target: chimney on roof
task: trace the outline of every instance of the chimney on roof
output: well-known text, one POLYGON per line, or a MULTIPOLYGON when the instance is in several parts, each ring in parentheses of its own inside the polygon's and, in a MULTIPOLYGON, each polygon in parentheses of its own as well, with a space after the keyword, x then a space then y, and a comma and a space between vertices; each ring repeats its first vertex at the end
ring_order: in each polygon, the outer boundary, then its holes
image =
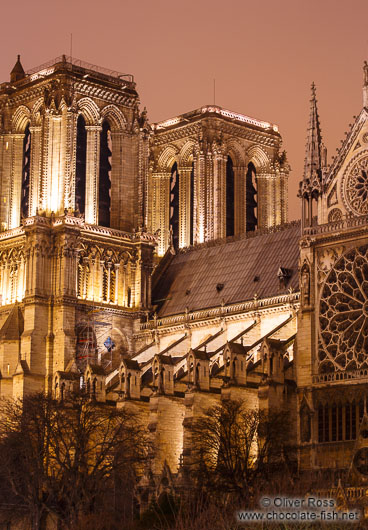
POLYGON ((20 55, 17 55, 17 60, 10 74, 10 82, 13 83, 25 78, 25 74, 24 70, 20 61, 20 55))

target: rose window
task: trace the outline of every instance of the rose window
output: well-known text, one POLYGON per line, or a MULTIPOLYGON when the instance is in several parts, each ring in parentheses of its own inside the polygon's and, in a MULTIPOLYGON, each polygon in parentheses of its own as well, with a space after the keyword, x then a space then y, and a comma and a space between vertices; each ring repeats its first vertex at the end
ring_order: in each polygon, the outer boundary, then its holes
POLYGON ((320 325, 320 335, 321 343, 319 350, 320 371, 349 370, 364 368, 368 368, 368 245, 349 251, 339 259, 327 277, 321 293, 319 321, 320 325))
POLYGON ((355 214, 362 215, 368 213, 368 157, 366 156, 357 160, 353 165, 350 170, 345 183, 345 197, 350 207, 354 212, 355 214))

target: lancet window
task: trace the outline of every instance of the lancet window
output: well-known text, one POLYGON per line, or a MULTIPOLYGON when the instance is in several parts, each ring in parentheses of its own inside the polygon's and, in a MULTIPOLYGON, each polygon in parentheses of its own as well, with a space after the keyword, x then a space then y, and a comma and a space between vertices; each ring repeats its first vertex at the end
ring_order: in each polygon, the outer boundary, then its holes
POLYGON ((75 207, 81 214, 85 214, 86 186, 86 162, 87 140, 87 135, 85 125, 85 121, 82 115, 79 115, 77 123, 77 131, 76 154, 76 173, 75 196, 75 207))
POLYGON ((109 123, 105 120, 103 123, 100 140, 100 156, 99 179, 98 202, 98 225, 103 226, 110 227, 111 201, 111 170, 112 150, 111 131, 109 123))
POLYGON ((330 442, 355 440, 359 432, 359 427, 363 417, 364 411, 364 403, 362 398, 359 402, 354 400, 344 404, 340 403, 324 404, 319 404, 317 418, 318 438, 318 442, 330 442))
POLYGON ((25 129, 23 144, 23 156, 22 171, 21 194, 21 218, 25 218, 29 216, 29 208, 30 186, 30 168, 31 146, 31 135, 29 123, 25 129))
POLYGON ((171 171, 170 182, 170 202, 169 221, 170 231, 174 248, 178 250, 179 244, 179 175, 176 161, 172 167, 171 171))
POLYGON ((246 231, 254 231, 257 226, 257 202, 256 197, 257 193, 256 178, 256 170, 254 164, 249 162, 246 177, 246 231))

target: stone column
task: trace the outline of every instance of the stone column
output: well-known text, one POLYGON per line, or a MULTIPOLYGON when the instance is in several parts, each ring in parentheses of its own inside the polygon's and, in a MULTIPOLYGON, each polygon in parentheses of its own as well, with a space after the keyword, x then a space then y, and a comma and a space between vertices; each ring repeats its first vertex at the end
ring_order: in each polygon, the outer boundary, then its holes
POLYGON ((65 115, 64 126, 65 143, 64 152, 64 166, 65 170, 64 187, 64 208, 71 210, 75 210, 75 186, 76 164, 76 151, 77 129, 77 121, 78 115, 74 112, 70 111, 66 111, 65 115))
POLYGON ((99 172, 100 144, 100 138, 101 126, 86 126, 87 136, 86 172, 86 198, 85 221, 90 224, 98 224, 98 194, 99 172))
POLYGON ((191 175, 192 167, 178 167, 179 177, 179 247, 182 248, 190 245, 191 210, 191 175))
POLYGON ((31 148, 30 171, 30 188, 29 211, 30 217, 35 216, 38 208, 40 199, 39 195, 39 191, 41 176, 42 147, 42 142, 41 133, 42 129, 40 125, 36 127, 30 127, 31 139, 31 148))
POLYGON ((235 215, 234 224, 234 231, 235 235, 243 234, 246 230, 245 213, 246 194, 245 191, 245 182, 246 176, 244 167, 238 166, 233 166, 234 176, 234 217, 235 215))
POLYGON ((205 184, 206 188, 205 199, 205 210, 206 214, 205 219, 205 240, 207 241, 213 239, 214 229, 214 175, 213 158, 213 154, 211 151, 207 151, 206 155, 205 168, 206 175, 205 184))
POLYGON ((214 163, 214 219, 214 238, 216 239, 226 237, 226 156, 220 153, 217 153, 214 163))
POLYGON ((14 228, 20 225, 21 188, 22 182, 23 149, 24 134, 13 134, 9 135, 11 154, 10 192, 10 210, 9 229, 14 228))
POLYGON ((171 172, 156 172, 152 174, 153 180, 154 190, 152 218, 152 228, 153 232, 160 231, 157 251, 159 256, 163 256, 165 253, 169 245, 170 236, 169 225, 169 206, 170 182, 171 172))
POLYGON ((205 240, 205 216, 206 212, 205 179, 205 153, 202 151, 198 151, 195 162, 194 170, 195 174, 194 178, 195 182, 195 205, 194 205, 196 213, 195 217, 196 221, 196 225, 194 226, 195 234, 195 243, 203 243, 205 240))
MULTIPOLYGON (((110 223, 110 227, 118 229, 124 229, 124 226, 120 224, 122 216, 129 218, 129 213, 125 210, 129 210, 126 191, 125 192, 127 176, 123 171, 123 132, 114 130, 111 133, 111 140, 112 144, 111 149, 112 154, 111 159, 111 200, 110 223)), ((125 229, 129 228, 125 225, 125 229)))

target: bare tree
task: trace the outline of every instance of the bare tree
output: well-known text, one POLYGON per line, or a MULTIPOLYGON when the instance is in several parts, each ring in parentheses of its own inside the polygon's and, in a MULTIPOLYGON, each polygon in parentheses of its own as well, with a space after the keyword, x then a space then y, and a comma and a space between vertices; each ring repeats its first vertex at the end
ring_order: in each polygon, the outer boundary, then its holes
POLYGON ((277 473, 284 473, 288 466, 288 456, 290 452, 290 428, 287 415, 283 412, 271 412, 267 414, 257 410, 247 410, 244 402, 235 400, 228 400, 206 410, 201 417, 194 420, 190 428, 192 437, 192 444, 190 465, 191 473, 195 479, 198 486, 203 488, 208 492, 212 492, 218 497, 219 495, 251 501, 257 491, 261 490, 265 483, 270 487, 270 478, 274 480, 277 473))
POLYGON ((17 401, 5 401, 0 414, 0 451, 3 456, 0 465, 0 476, 12 493, 12 503, 28 514, 34 529, 41 528, 46 516, 52 513, 65 528, 75 528, 81 519, 106 508, 108 503, 110 512, 119 512, 120 521, 124 511, 131 517, 135 480, 147 457, 147 437, 137 418, 128 411, 104 404, 99 404, 83 395, 72 395, 62 402, 58 402, 42 394, 36 394, 17 401))

